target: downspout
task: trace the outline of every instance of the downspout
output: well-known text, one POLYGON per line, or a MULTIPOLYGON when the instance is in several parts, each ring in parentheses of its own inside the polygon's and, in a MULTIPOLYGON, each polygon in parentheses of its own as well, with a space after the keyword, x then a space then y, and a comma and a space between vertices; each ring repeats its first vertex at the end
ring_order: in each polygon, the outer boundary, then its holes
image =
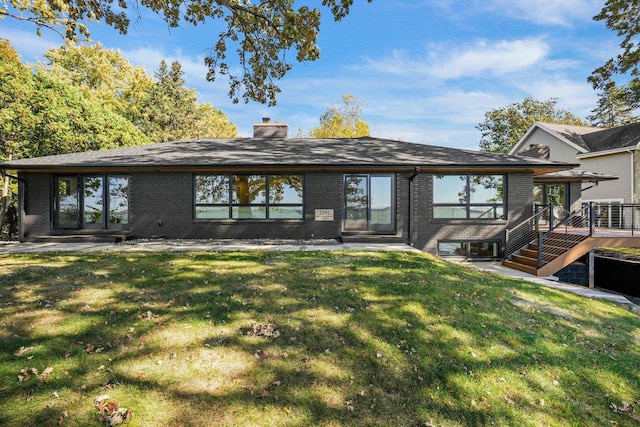
POLYGON ((636 203, 636 178, 634 160, 635 155, 634 151, 640 150, 640 143, 638 143, 635 148, 635 150, 629 149, 628 151, 630 155, 631 179, 631 203, 634 204, 636 203))
POLYGON ((409 187, 408 192, 409 190, 408 201, 409 204, 408 209, 408 242, 410 246, 413 246, 414 244, 412 237, 413 228, 412 224, 413 220, 413 214, 412 216, 413 208, 413 182, 416 177, 420 172, 420 167, 415 167, 414 173, 408 178, 409 183, 409 187))

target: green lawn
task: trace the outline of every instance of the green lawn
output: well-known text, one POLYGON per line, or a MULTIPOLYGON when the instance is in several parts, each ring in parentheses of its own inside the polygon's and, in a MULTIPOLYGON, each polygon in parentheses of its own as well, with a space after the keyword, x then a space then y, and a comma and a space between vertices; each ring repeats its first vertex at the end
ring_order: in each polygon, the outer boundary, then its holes
POLYGON ((134 413, 125 426, 297 426, 320 425, 458 426, 481 425, 516 426, 637 426, 640 422, 640 317, 628 308, 481 272, 418 253, 309 252, 259 252, 109 253, 0 255, 0 426, 103 426, 94 399, 103 396, 101 409, 105 414, 116 407, 134 413))

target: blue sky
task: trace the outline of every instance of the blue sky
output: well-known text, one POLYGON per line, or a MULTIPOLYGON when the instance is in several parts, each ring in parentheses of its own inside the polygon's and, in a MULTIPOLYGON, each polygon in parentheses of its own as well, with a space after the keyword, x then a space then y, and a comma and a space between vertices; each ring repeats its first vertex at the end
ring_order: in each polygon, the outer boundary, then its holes
MULTIPOLYGON (((602 8, 604 1, 576 0, 375 0, 371 3, 355 0, 351 14, 338 23, 334 23, 328 11, 324 10, 319 42, 322 57, 316 62, 294 63, 294 68, 279 84, 282 90, 275 107, 254 103, 232 103, 227 96, 228 82, 223 79, 212 83, 205 80, 204 52, 214 44, 218 28, 214 22, 196 27, 185 24, 182 28, 171 29, 156 15, 143 11, 141 19, 132 25, 128 35, 122 36, 102 22, 90 24, 93 39, 110 48, 119 49, 134 65, 143 65, 151 75, 162 59, 182 62, 187 85, 198 91, 200 99, 222 109, 238 127, 242 136, 251 136, 253 124, 266 117, 289 124, 289 134, 305 133, 317 124, 321 114, 345 94, 353 94, 364 103, 363 119, 369 123, 374 136, 467 149, 477 149, 481 133, 474 127, 483 120, 485 111, 522 101, 526 96, 541 100, 559 98, 558 105, 584 119, 595 106, 598 97, 586 80, 592 71, 618 52, 618 41, 614 33, 591 19, 602 8)), ((43 37, 38 37, 31 25, 7 19, 0 21, 0 37, 9 39, 27 63, 42 59, 46 49, 63 44, 58 36, 43 29, 43 37)), ((320 1, 298 2, 316 5, 320 1)))

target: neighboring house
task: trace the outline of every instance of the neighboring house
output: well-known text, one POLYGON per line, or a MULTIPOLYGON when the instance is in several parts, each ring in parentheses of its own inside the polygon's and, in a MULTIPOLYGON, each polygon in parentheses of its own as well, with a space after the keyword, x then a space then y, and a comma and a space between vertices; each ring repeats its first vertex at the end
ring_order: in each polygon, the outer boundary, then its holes
MULTIPOLYGON (((583 183, 582 187, 567 188, 568 208, 575 208, 575 201, 605 203, 618 203, 631 204, 640 202, 637 189, 640 184, 640 122, 608 129, 536 122, 508 154, 530 156, 562 162, 579 163, 578 170, 564 175, 573 175, 575 182, 579 180, 583 183)), ((560 184, 551 182, 552 176, 547 176, 540 180, 536 198, 538 203, 545 204, 544 197, 559 191, 558 188, 542 189, 543 180, 549 185, 560 184)))
MULTIPOLYGON (((636 232, 640 225, 640 212, 637 192, 640 176, 640 122, 608 129, 536 122, 508 154, 524 157, 579 164, 575 169, 534 176, 533 198, 536 215, 525 226, 509 231, 505 265, 530 273, 543 276, 554 274, 590 252, 593 256, 592 248, 620 246, 640 247, 640 241, 636 232)), ((588 283, 593 284, 591 274, 588 283)))
POLYGON ((0 164, 0 169, 17 173, 20 191, 20 236, 22 241, 101 237, 120 238, 227 238, 334 239, 385 242, 404 242, 434 254, 476 257, 501 257, 505 246, 505 230, 529 218, 532 210, 534 177, 568 170, 576 165, 534 158, 455 149, 367 137, 352 139, 287 139, 287 124, 265 122, 254 126, 254 138, 219 139, 172 142, 108 150, 17 160, 0 164))

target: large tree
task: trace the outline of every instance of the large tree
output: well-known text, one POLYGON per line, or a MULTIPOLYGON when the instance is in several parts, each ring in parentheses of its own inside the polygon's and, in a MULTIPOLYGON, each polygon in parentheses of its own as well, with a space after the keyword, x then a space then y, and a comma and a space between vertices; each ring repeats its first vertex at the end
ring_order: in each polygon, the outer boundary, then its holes
POLYGON ((38 64, 35 69, 69 83, 80 91, 86 98, 97 102, 130 121, 144 131, 151 141, 158 142, 172 139, 204 137, 237 137, 237 129, 220 110, 207 103, 199 104, 194 90, 186 88, 180 63, 176 62, 170 68, 163 62, 153 78, 147 74, 143 67, 135 67, 117 50, 106 48, 99 43, 86 43, 76 44, 68 43, 62 47, 51 49, 44 54, 49 62, 38 64))
POLYGON ((485 112, 485 120, 475 127, 481 131, 480 150, 499 153, 507 153, 520 139, 535 122, 560 123, 574 125, 586 125, 584 121, 565 110, 556 108, 557 98, 552 98, 546 101, 541 101, 526 97, 522 103, 513 103, 507 106, 494 109, 485 112))
POLYGON ((321 115, 319 126, 311 129, 309 132, 309 137, 320 138, 355 138, 369 135, 369 124, 362 120, 362 103, 352 94, 342 96, 342 103, 338 105, 332 105, 326 112, 321 115))
MULTIPOLYGON (((0 41, 0 161, 14 159, 117 147, 148 143, 148 139, 130 122, 102 105, 87 98, 77 89, 68 83, 44 72, 34 73, 23 65, 15 49, 5 39, 0 41)), ((2 214, 8 197, 8 188, 4 181, 2 187, 2 214)))
POLYGON ((148 92, 143 104, 143 113, 140 125, 144 133, 154 142, 163 142, 172 140, 191 139, 202 137, 237 137, 237 127, 229 121, 225 114, 208 103, 198 103, 196 91, 185 86, 181 64, 175 60, 170 66, 163 60, 155 73, 155 82, 148 92))
MULTIPOLYGON (((274 105, 279 88, 274 82, 284 76, 292 67, 287 55, 294 50, 296 61, 316 61, 321 54, 317 41, 321 18, 321 10, 304 5, 299 6, 302 1, 290 0, 265 0, 255 3, 243 0, 214 0, 166 1, 144 0, 140 1, 114 0, 95 1, 73 0, 4 0, 4 4, 12 7, 0 8, 0 18, 9 17, 35 24, 38 32, 43 28, 53 29, 72 42, 89 35, 88 22, 103 21, 123 34, 127 33, 131 20, 140 19, 141 5, 162 17, 171 28, 181 25, 200 25, 206 23, 215 29, 208 34, 203 33, 203 38, 208 39, 209 49, 204 61, 209 68, 206 79, 213 80, 219 75, 227 76, 230 81, 229 95, 235 103, 241 98, 246 102, 253 100, 274 105), (235 74, 233 65, 226 56, 234 49, 240 64, 240 72, 235 74)), ((322 0, 322 4, 328 8, 337 22, 348 14, 354 0, 322 0)))
POLYGON ((607 0, 603 8, 593 20, 604 21, 607 28, 615 32, 622 40, 620 44, 621 52, 614 58, 609 59, 605 64, 597 68, 588 79, 594 88, 600 92, 599 109, 604 105, 610 115, 611 111, 605 104, 611 104, 612 95, 618 107, 612 112, 621 113, 620 118, 615 117, 612 121, 616 124, 624 123, 627 111, 632 111, 640 107, 640 3, 635 0, 607 0))
POLYGON ((60 48, 53 48, 44 53, 49 63, 41 63, 36 66, 37 71, 44 72, 69 83, 81 91, 86 98, 96 101, 136 124, 140 121, 143 107, 142 103, 154 83, 152 79, 141 66, 134 66, 117 50, 106 48, 99 43, 84 43, 78 44, 68 43, 60 48))
POLYGON ((612 127, 627 124, 637 121, 637 117, 634 113, 634 108, 631 100, 634 96, 627 87, 619 87, 615 85, 609 85, 600 91, 597 106, 587 118, 593 126, 606 127, 612 127))

